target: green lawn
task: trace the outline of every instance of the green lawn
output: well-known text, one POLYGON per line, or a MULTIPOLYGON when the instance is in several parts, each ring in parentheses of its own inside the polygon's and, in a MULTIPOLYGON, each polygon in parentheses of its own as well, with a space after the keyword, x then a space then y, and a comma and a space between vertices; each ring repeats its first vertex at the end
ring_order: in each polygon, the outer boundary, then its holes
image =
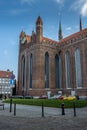
MULTIPOLYGON (((28 105, 41 106, 43 102, 44 106, 49 107, 53 107, 60 108, 62 103, 66 104, 65 105, 65 108, 73 108, 73 104, 74 102, 77 108, 87 107, 87 100, 76 100, 70 101, 66 100, 62 100, 48 99, 12 99, 12 102, 18 104, 28 105)), ((9 100, 4 101, 7 103, 8 103, 11 101, 9 100)))

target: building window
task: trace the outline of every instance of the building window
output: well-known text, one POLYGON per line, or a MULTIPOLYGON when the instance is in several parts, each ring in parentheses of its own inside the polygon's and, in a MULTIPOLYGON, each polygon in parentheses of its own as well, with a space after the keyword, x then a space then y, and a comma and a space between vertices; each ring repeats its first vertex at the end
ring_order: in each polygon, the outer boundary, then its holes
POLYGON ((55 84, 56 88, 62 88, 62 66, 61 55, 58 56, 57 54, 55 57, 55 84))
POLYGON ((65 63, 66 67, 66 88, 70 88, 70 54, 67 50, 65 57, 65 62, 66 64, 65 63))
POLYGON ((75 52, 75 61, 76 75, 76 84, 77 88, 82 87, 82 76, 81 67, 81 63, 80 50, 78 47, 75 52))
POLYGON ((22 87, 24 90, 25 86, 25 57, 23 57, 22 60, 22 87))
POLYGON ((46 52, 45 57, 45 88, 49 88, 49 56, 48 52, 46 52))
POLYGON ((30 83, 29 87, 32 88, 32 71, 33 73, 32 68, 33 65, 32 62, 33 64, 32 60, 33 62, 32 57, 32 53, 30 56, 30 83))
POLYGON ((58 88, 59 88, 59 58, 57 54, 55 57, 55 87, 58 88))
POLYGON ((62 62, 61 55, 59 55, 59 88, 62 88, 62 62))
POLYGON ((1 82, 1 77, 0 79, 0 84, 1 82))

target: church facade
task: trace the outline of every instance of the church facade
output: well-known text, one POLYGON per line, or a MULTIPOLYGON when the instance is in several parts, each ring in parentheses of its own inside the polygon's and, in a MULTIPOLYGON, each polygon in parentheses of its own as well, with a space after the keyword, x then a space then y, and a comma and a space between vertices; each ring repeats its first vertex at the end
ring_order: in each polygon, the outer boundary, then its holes
MULTIPOLYGON (((47 93, 51 93, 51 95, 57 94, 60 90, 64 95, 70 95, 73 93, 76 95, 87 95, 87 29, 82 29, 82 25, 81 24, 80 26, 80 31, 69 36, 65 38, 62 37, 62 34, 61 23, 60 21, 59 28, 59 41, 55 41, 51 39, 47 38, 43 36, 43 22, 40 16, 37 18, 36 25, 36 32, 32 31, 32 35, 31 36, 27 35, 24 31, 21 32, 20 37, 19 49, 18 68, 18 84, 17 93, 21 95, 29 95, 36 96, 47 95, 47 93)), ((80 20, 80 25, 81 23, 81 21, 80 20)))

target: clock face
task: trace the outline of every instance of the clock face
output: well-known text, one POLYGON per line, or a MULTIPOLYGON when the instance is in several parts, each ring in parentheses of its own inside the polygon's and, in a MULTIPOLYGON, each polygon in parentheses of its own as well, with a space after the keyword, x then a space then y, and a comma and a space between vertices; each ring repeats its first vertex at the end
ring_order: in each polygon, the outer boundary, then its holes
POLYGON ((26 40, 26 37, 24 37, 20 39, 22 45, 23 44, 24 44, 26 40))

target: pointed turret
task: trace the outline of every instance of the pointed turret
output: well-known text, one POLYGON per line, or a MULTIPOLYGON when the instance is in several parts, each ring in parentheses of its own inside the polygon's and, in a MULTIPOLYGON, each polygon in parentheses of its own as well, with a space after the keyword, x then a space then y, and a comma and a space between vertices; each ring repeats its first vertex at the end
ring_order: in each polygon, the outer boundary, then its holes
POLYGON ((31 35, 32 42, 36 42, 36 35, 33 29, 32 31, 32 37, 31 35))
POLYGON ((80 32, 82 29, 82 20, 80 15, 80 32))
POLYGON ((38 25, 43 25, 43 22, 41 17, 39 15, 36 22, 36 25, 40 24, 38 25))
POLYGON ((37 18, 36 25, 36 39, 37 43, 42 41, 43 33, 43 22, 40 16, 37 18))
POLYGON ((20 34, 20 38, 25 36, 27 34, 22 30, 20 34))
POLYGON ((59 23, 59 41, 63 38, 62 31, 61 20, 59 23))

